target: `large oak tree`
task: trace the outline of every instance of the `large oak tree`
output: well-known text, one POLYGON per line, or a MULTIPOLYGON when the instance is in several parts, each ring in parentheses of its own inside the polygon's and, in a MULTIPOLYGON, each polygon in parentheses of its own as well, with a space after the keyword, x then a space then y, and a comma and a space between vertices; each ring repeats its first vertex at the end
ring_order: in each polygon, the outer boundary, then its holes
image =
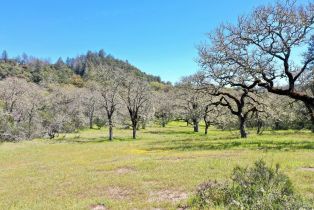
POLYGON ((302 101, 308 109, 309 116, 312 120, 314 132, 314 98, 313 93, 307 88, 309 83, 313 83, 313 71, 314 53, 306 53, 313 33, 314 19, 314 3, 309 3, 305 6, 300 6, 294 1, 289 1, 279 2, 274 5, 262 6, 255 9, 248 15, 239 17, 235 24, 223 24, 214 32, 209 34, 210 44, 203 43, 199 48, 200 63, 204 70, 213 78, 221 84, 246 88, 256 85, 266 89, 270 92, 275 94, 287 96, 296 100, 302 101))

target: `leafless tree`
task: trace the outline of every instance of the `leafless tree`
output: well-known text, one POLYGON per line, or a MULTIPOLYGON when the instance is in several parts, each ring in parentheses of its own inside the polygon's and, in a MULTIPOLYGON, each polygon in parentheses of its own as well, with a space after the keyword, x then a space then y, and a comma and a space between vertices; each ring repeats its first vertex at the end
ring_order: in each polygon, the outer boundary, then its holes
POLYGON ((2 81, 1 83, 0 92, 0 96, 2 100, 4 103, 4 108, 6 112, 12 113, 14 110, 15 106, 16 106, 19 99, 26 91, 25 87, 29 86, 28 85, 26 80, 21 79, 13 77, 11 78, 6 78, 8 79, 2 81))
POLYGON ((125 105, 128 111, 132 125, 133 135, 133 139, 136 139, 136 132, 140 117, 143 112, 148 104, 150 99, 150 89, 147 83, 142 80, 130 76, 129 78, 126 78, 122 80, 122 87, 120 91, 120 94, 121 98, 125 105))
POLYGON ((89 128, 92 129, 95 115, 95 113, 99 107, 100 101, 99 103, 100 93, 95 89, 97 88, 92 85, 88 86, 88 87, 81 90, 81 102, 84 108, 84 112, 88 119, 89 124, 89 128))
POLYGON ((199 132, 199 123, 202 118, 204 109, 206 104, 206 96, 203 91, 199 91, 199 86, 198 82, 199 82, 198 74, 197 74, 182 78, 182 80, 177 85, 177 96, 179 99, 177 106, 182 109, 183 109, 183 112, 186 117, 185 118, 192 121, 193 127, 194 132, 199 132))
POLYGON ((109 134, 109 140, 112 140, 113 136, 113 116, 120 102, 119 101, 119 97, 118 93, 120 86, 118 79, 112 79, 110 83, 104 84, 101 88, 101 93, 103 100, 103 106, 107 115, 108 120, 109 134))
POLYGON ((257 8, 249 15, 239 17, 236 24, 223 24, 214 32, 209 34, 210 44, 203 43, 199 48, 200 63, 205 71, 221 83, 228 85, 246 88, 257 85, 266 89, 270 92, 275 94, 287 96, 294 99, 302 101, 308 109, 313 121, 313 130, 314 128, 314 96, 304 88, 304 82, 313 79, 313 71, 310 67, 314 60, 314 54, 309 54, 302 56, 305 52, 301 52, 309 42, 314 24, 314 3, 309 3, 305 6, 300 6, 292 0, 278 2, 274 5, 262 6, 257 8))
POLYGON ((155 111, 155 117, 159 124, 163 127, 165 127, 167 123, 171 121, 173 119, 175 110, 175 93, 174 95, 173 91, 166 91, 160 90, 162 91, 156 91, 155 94, 154 99, 155 101, 154 102, 156 110, 155 111))
POLYGON ((121 83, 120 81, 121 79, 119 75, 119 70, 114 68, 103 65, 98 65, 96 66, 92 66, 93 69, 92 74, 90 72, 90 76, 93 76, 95 81, 97 81, 99 85, 98 86, 98 91, 100 92, 101 98, 101 108, 105 110, 104 111, 106 115, 108 123, 109 137, 108 135, 109 140, 112 140, 113 138, 114 116, 121 102, 120 103, 119 92, 121 83))
POLYGON ((206 136, 208 134, 208 130, 211 125, 217 125, 219 122, 218 117, 224 114, 218 105, 219 105, 219 103, 211 102, 213 103, 206 104, 203 113, 203 118, 205 125, 205 130, 204 132, 206 136))
POLYGON ((213 88, 209 93, 213 96, 219 97, 217 101, 210 104, 212 106, 217 106, 217 105, 225 107, 229 109, 230 113, 236 116, 237 116, 239 122, 239 126, 241 138, 246 138, 247 134, 245 130, 245 123, 250 114, 253 114, 257 112, 263 112, 263 105, 262 103, 258 101, 257 97, 250 91, 244 88, 238 89, 237 90, 219 89, 213 88))
POLYGON ((40 88, 36 84, 30 83, 28 87, 27 86, 27 91, 25 95, 21 98, 23 102, 18 104, 23 112, 24 120, 26 123, 26 136, 29 140, 30 139, 37 136, 41 136, 42 130, 42 122, 41 115, 40 117, 41 112, 46 105, 45 96, 45 91, 40 88))
POLYGON ((80 91, 75 87, 71 85, 66 85, 62 86, 53 86, 49 91, 50 93, 47 100, 49 101, 48 105, 45 108, 45 116, 43 120, 43 125, 47 134, 51 138, 53 138, 61 132, 72 132, 81 127, 83 127, 84 123, 83 108, 81 104, 80 91))
POLYGON ((116 110, 119 103, 118 94, 119 83, 116 81, 114 82, 108 86, 103 87, 102 90, 101 94, 103 98, 103 106, 106 112, 108 120, 109 134, 109 140, 112 140, 113 136, 113 116, 116 110))
POLYGON ((1 81, 0 84, 0 99, 4 105, 2 113, 2 118, 3 122, 1 130, 2 135, 1 136, 6 139, 11 139, 15 140, 24 138, 28 139, 39 136, 42 129, 41 126, 41 121, 40 110, 45 106, 44 99, 44 91, 37 85, 33 83, 27 82, 26 80, 18 78, 8 78, 1 81))

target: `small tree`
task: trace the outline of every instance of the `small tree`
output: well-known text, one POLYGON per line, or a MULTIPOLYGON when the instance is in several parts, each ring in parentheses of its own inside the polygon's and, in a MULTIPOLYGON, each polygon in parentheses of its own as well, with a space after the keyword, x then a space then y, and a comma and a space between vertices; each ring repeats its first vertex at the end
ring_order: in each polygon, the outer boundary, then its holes
POLYGON ((159 124, 163 127, 164 127, 173 119, 175 106, 175 102, 174 98, 175 98, 174 94, 172 92, 160 90, 161 91, 155 92, 155 98, 154 96, 155 102, 154 100, 155 108, 155 117, 159 124))
POLYGON ((177 102, 177 106, 182 109, 184 116, 185 114, 185 119, 190 120, 192 121, 193 127, 194 132, 199 132, 199 123, 202 118, 203 114, 204 107, 206 102, 206 97, 202 91, 199 91, 198 76, 200 75, 196 74, 188 77, 184 77, 177 86, 177 96, 179 99, 177 102))
MULTIPOLYGON (((89 73, 89 77, 92 78, 99 83, 98 90, 100 92, 101 102, 101 107, 104 111, 106 115, 107 119, 109 133, 108 136, 109 140, 112 140, 113 138, 114 116, 120 103, 121 103, 119 97, 119 91, 121 83, 120 82, 120 71, 105 65, 90 65, 91 70, 89 73)), ((103 54, 105 52, 101 51, 100 50, 100 54, 103 54)))
POLYGON ((109 85, 107 82, 107 84, 101 87, 101 93, 103 101, 103 106, 107 115, 109 130, 109 140, 112 140, 113 136, 113 116, 120 102, 119 103, 118 92, 120 87, 118 86, 120 85, 118 80, 116 79, 112 79, 109 85))
POLYGON ((45 92, 39 87, 37 85, 30 83, 27 89, 27 92, 22 99, 24 103, 20 103, 21 108, 23 111, 24 119, 26 126, 26 135, 27 139, 30 139, 37 136, 41 136, 42 132, 43 132, 42 127, 42 110, 46 105, 46 98, 44 95, 45 92))
POLYGON ((81 94, 82 92, 81 100, 83 107, 84 112, 87 117, 88 117, 89 127, 91 130, 93 127, 93 126, 95 114, 98 110, 99 112, 101 102, 100 101, 101 96, 100 91, 97 90, 97 85, 94 83, 88 83, 87 86, 87 88, 82 89, 81 94))
POLYGON ((206 136, 208 134, 208 130, 211 125, 219 125, 220 123, 220 116, 226 115, 225 111, 220 107, 219 108, 219 103, 217 103, 213 102, 206 105, 205 106, 203 113, 203 119, 205 124, 205 128, 204 132, 206 136))
POLYGON ((53 86, 50 91, 47 99, 49 102, 44 110, 43 120, 43 124, 46 134, 52 139, 61 132, 72 132, 79 128, 83 127, 85 120, 84 122, 85 117, 83 115, 83 107, 81 103, 80 93, 77 88, 71 85, 65 85, 63 86, 53 86))
POLYGON ((12 78, 8 78, 5 80, 1 81, 0 86, 1 84, 0 91, 0 97, 4 104, 4 108, 6 112, 12 113, 17 105, 18 101, 23 94, 25 94, 27 85, 27 82, 24 80, 13 77, 12 78))
POLYGON ((129 77, 131 78, 125 78, 122 82, 122 87, 120 91, 120 94, 121 98, 125 105, 128 111, 132 126, 133 133, 132 137, 136 140, 136 132, 140 117, 144 110, 150 100, 150 89, 147 83, 142 80, 135 78, 133 78, 129 77))
POLYGON ((6 50, 5 50, 2 52, 1 59, 2 60, 6 63, 8 60, 8 54, 6 50))

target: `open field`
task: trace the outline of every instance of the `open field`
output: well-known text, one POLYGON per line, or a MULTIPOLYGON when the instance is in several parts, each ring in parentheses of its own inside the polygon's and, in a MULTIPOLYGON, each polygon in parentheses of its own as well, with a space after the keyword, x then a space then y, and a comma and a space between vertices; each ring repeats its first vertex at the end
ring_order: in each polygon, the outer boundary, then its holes
POLYGON ((36 140, 17 143, 1 143, 0 148, 0 209, 90 209, 93 205, 101 203, 109 209, 176 209, 179 203, 184 203, 188 196, 193 193, 197 185, 209 179, 225 180, 231 173, 234 166, 239 165, 244 166, 253 164, 255 160, 262 159, 272 165, 279 163, 282 169, 291 179, 297 191, 307 198, 314 199, 314 134, 307 131, 289 131, 265 132, 260 136, 256 136, 252 131, 247 139, 238 139, 238 132, 222 131, 211 129, 207 137, 202 132, 195 134, 190 127, 186 127, 184 123, 171 123, 167 128, 153 127, 138 131, 138 140, 131 140, 131 130, 114 130, 116 138, 112 143, 106 140, 107 129, 84 130, 77 134, 60 135, 57 140, 36 140))

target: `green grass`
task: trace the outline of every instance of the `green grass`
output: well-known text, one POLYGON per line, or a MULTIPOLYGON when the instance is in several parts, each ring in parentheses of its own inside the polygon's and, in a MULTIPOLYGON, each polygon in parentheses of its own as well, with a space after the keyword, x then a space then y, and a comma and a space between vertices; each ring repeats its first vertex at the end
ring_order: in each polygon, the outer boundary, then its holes
POLYGON ((262 159, 271 165, 280 164, 282 169, 291 179, 297 191, 303 196, 309 199, 314 199, 314 171, 303 169, 314 167, 314 134, 306 131, 280 131, 274 132, 268 131, 259 137, 251 131, 248 139, 238 139, 238 131, 221 131, 212 129, 206 137, 202 132, 195 134, 183 123, 175 122, 165 128, 153 127, 138 131, 138 139, 134 141, 130 138, 132 131, 115 129, 114 132, 116 139, 110 143, 106 139, 107 129, 84 130, 76 134, 61 135, 55 140, 40 139, 15 143, 0 143, 0 209, 89 209, 91 205, 100 203, 111 209, 151 209, 155 208, 176 209, 177 205, 185 202, 184 198, 194 192, 197 185, 209 179, 225 180, 231 173, 234 166, 239 165, 243 166, 252 165, 257 159, 262 159))

